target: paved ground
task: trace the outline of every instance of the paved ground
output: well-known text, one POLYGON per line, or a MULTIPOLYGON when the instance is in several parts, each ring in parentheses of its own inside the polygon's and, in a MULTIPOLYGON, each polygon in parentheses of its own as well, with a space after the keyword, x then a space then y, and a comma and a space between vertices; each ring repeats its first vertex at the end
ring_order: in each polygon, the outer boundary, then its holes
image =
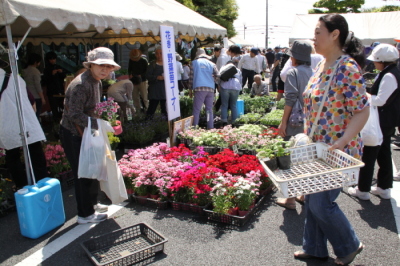
MULTIPOLYGON (((0 265, 92 265, 79 243, 92 237, 142 222, 146 223, 165 236, 169 241, 166 245, 164 253, 144 264, 163 265, 310 265, 333 265, 334 256, 331 250, 331 257, 327 262, 313 261, 298 261, 293 259, 293 252, 301 248, 303 226, 305 216, 299 204, 296 211, 284 210, 274 203, 274 199, 280 194, 276 191, 269 196, 258 214, 246 225, 239 229, 207 223, 193 215, 171 210, 156 211, 131 203, 124 207, 114 206, 110 209, 111 218, 97 225, 76 225, 74 191, 71 189, 63 193, 67 222, 61 227, 35 240, 25 238, 20 235, 16 212, 0 219, 0 265)), ((370 202, 360 202, 344 193, 340 195, 338 202, 354 227, 359 237, 366 246, 365 250, 358 256, 353 265, 399 265, 400 257, 400 242, 392 204, 399 219, 400 217, 400 182, 395 182, 396 187, 392 193, 398 199, 381 200, 373 195, 370 202)), ((400 150, 394 150, 396 165, 400 166, 400 150)))

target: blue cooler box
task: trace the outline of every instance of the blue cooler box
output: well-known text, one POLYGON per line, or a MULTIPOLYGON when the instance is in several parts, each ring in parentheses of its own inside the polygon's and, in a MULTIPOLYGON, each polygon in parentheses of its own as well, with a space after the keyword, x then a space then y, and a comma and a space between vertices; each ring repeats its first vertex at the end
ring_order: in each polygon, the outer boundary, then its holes
POLYGON ((244 101, 242 99, 238 99, 236 104, 237 108, 238 117, 242 116, 243 114, 244 116, 244 101))
POLYGON ((52 178, 44 178, 36 183, 36 185, 26 186, 15 193, 15 197, 21 234, 26 237, 35 239, 43 235, 57 227, 65 223, 65 216, 60 183, 58 179, 52 178))

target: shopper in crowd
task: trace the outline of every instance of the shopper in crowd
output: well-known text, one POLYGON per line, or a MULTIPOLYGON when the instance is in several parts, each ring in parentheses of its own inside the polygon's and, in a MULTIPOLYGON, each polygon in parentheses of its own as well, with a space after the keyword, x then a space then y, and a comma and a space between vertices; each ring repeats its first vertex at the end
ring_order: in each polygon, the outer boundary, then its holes
POLYGON ((130 51, 129 60, 128 71, 129 77, 132 82, 134 86, 132 97, 134 102, 134 106, 138 113, 141 109, 144 113, 148 109, 149 105, 148 98, 148 92, 146 78, 146 74, 148 66, 148 61, 142 57, 142 53, 140 49, 133 49, 130 51), (141 98, 143 102, 143 107, 141 104, 141 98))
POLYGON ((33 53, 28 56, 28 66, 22 72, 22 76, 26 83, 27 88, 31 92, 35 99, 36 107, 36 114, 39 121, 40 121, 40 115, 42 110, 42 106, 46 103, 41 84, 41 72, 37 69, 40 65, 42 60, 41 56, 35 53, 33 53))
POLYGON ((122 124, 124 123, 125 119, 127 119, 127 109, 128 107, 131 111, 132 116, 135 112, 135 109, 133 105, 132 95, 133 89, 133 83, 129 80, 125 79, 127 80, 122 80, 115 83, 110 86, 107 90, 107 96, 110 97, 114 98, 114 101, 116 101, 120 107, 118 111, 119 113, 119 118, 122 124))
POLYGON ((228 50, 228 54, 231 58, 232 63, 237 67, 238 67, 238 64, 242 57, 241 51, 239 46, 237 45, 231 45, 228 50))
POLYGON ((63 108, 63 98, 59 97, 55 97, 55 95, 64 95, 64 80, 66 76, 64 72, 61 67, 56 64, 57 58, 57 54, 52 51, 47 53, 45 57, 46 64, 44 69, 43 78, 43 82, 46 87, 47 98, 49 102, 53 117, 54 121, 58 121, 61 119, 61 115, 63 108))
POLYGON ((249 54, 244 54, 239 62, 238 67, 241 70, 242 74, 242 87, 243 89, 247 82, 248 86, 249 89, 253 83, 255 74, 260 73, 261 69, 259 62, 256 56, 258 53, 258 48, 255 47, 251 48, 251 49, 249 54))
POLYGON ((214 46, 213 54, 210 59, 214 64, 217 64, 218 57, 220 56, 221 52, 221 48, 218 44, 218 46, 214 46))
POLYGON ((256 56, 259 62, 260 72, 256 74, 260 74, 261 75, 263 80, 264 80, 263 75, 266 70, 267 66, 266 59, 264 55, 262 53, 261 55, 261 50, 259 49, 258 48, 258 52, 257 56, 256 56))
POLYGON ((87 61, 83 63, 88 70, 77 76, 70 84, 66 92, 64 104, 65 108, 62 117, 60 129, 60 139, 67 158, 71 166, 75 179, 75 194, 77 203, 78 215, 77 222, 81 224, 86 223, 95 223, 103 221, 107 218, 107 214, 103 214, 98 212, 106 212, 109 207, 97 203, 97 199, 99 187, 99 181, 96 179, 78 178, 79 158, 83 132, 84 128, 88 126, 88 118, 91 118, 91 129, 98 129, 97 116, 94 112, 96 104, 99 103, 102 94, 101 87, 101 80, 106 78, 111 71, 120 69, 120 67, 114 60, 114 55, 112 51, 105 47, 98 47, 88 53, 87 61))
MULTIPOLYGON (((231 123, 234 123, 238 116, 236 103, 241 89, 241 83, 242 85, 241 78, 242 78, 240 70, 236 68, 237 72, 234 77, 229 79, 228 81, 224 81, 220 80, 220 86, 221 108, 221 120, 224 126, 228 124, 228 107, 231 111, 231 123)), ((226 65, 221 68, 221 73, 227 68, 234 66, 233 62, 229 61, 226 65)))
POLYGON ((216 64, 218 71, 220 71, 222 67, 226 65, 229 60, 230 62, 230 57, 227 53, 228 50, 225 48, 221 48, 220 52, 220 56, 219 54, 216 64))
POLYGON ((285 49, 283 49, 284 52, 282 53, 281 58, 276 68, 280 69, 278 71, 278 88, 277 92, 278 92, 276 100, 278 101, 283 97, 284 91, 284 82, 281 77, 281 74, 284 67, 288 60, 290 60, 290 56, 287 53, 285 49))
MULTIPOLYGON (((15 185, 15 191, 29 184, 28 182, 24 165, 22 158, 28 160, 21 155, 22 150, 21 130, 18 121, 19 120, 18 109, 23 113, 27 144, 30 160, 35 180, 37 181, 48 176, 46 165, 46 161, 41 142, 46 140, 44 133, 36 117, 34 108, 35 106, 35 100, 32 94, 27 90, 25 81, 18 76, 21 105, 19 108, 17 105, 16 90, 13 74, 8 74, 2 69, 7 67, 8 63, 0 59, 0 148, 6 149, 6 166, 15 185)), ((34 182, 31 180, 31 184, 34 182)))
POLYGON ((266 58, 269 71, 271 71, 273 65, 275 60, 275 55, 272 49, 268 47, 267 52, 265 55, 266 58))
MULTIPOLYGON (((312 139, 316 142, 323 142, 331 145, 330 150, 337 149, 341 150, 360 160, 362 153, 362 141, 358 134, 366 123, 369 113, 368 98, 366 92, 365 83, 361 74, 361 68, 364 62, 363 47, 360 40, 354 37, 352 32, 348 31, 348 24, 343 16, 336 14, 330 14, 320 17, 315 30, 315 48, 317 52, 325 57, 310 80, 305 90, 304 97, 305 112, 307 124, 307 134, 310 134, 315 122, 316 126, 312 139), (323 100, 325 105, 320 115, 320 119, 316 121, 319 105, 323 100), (329 92, 324 102, 324 93, 327 89, 329 92)), ((341 188, 308 195, 305 198, 305 209, 306 217, 303 238, 303 250, 294 253, 295 258, 300 259, 316 258, 321 259, 328 259, 328 253, 327 240, 331 243, 333 250, 337 257, 334 262, 339 265, 347 265, 353 261, 357 254, 361 252, 364 246, 360 241, 350 223, 335 201, 340 194, 341 188)))
POLYGON ((272 91, 276 92, 278 90, 277 85, 277 81, 279 74, 280 70, 279 68, 279 64, 281 60, 282 54, 281 49, 278 45, 274 50, 275 51, 274 56, 275 54, 275 60, 273 64, 273 66, 272 73, 273 71, 272 77, 270 81, 270 84, 272 84, 272 91))
POLYGON ((194 118, 193 125, 196 126, 199 124, 200 114, 201 109, 204 103, 206 109, 207 115, 207 128, 210 129, 214 128, 213 106, 215 89, 215 83, 218 83, 219 72, 215 64, 210 61, 210 57, 205 54, 205 50, 201 48, 197 48, 196 57, 194 61, 192 61, 192 66, 189 78, 189 93, 190 97, 193 97, 193 92, 194 90, 193 113, 194 118))
MULTIPOLYGON (((291 58, 293 68, 288 71, 286 76, 286 80, 284 84, 285 102, 284 112, 281 123, 278 128, 279 130, 279 134, 283 137, 285 141, 288 141, 291 137, 304 132, 304 125, 300 126, 294 126, 290 125, 289 120, 292 110, 298 100, 303 110, 304 105, 303 96, 304 91, 313 72, 310 66, 311 64, 311 57, 312 47, 310 43, 306 41, 295 41, 288 53, 291 58)), ((295 210, 296 208, 296 200, 303 204, 304 197, 291 198, 278 198, 276 202, 279 205, 288 209, 295 210)))
POLYGON ((262 81, 262 77, 260 74, 256 74, 254 77, 254 81, 251 88, 250 95, 251 97, 258 96, 262 96, 269 95, 269 92, 268 85, 266 82, 262 81))
POLYGON ((146 76, 149 85, 148 89, 149 105, 146 115, 148 119, 152 118, 159 104, 161 109, 161 113, 167 118, 166 100, 166 96, 164 78, 163 60, 162 55, 162 51, 161 46, 158 46, 155 51, 156 60, 150 63, 149 67, 148 67, 146 76))
POLYGON ((375 68, 381 71, 377 77, 370 91, 370 105, 379 107, 378 108, 380 126, 384 140, 380 146, 364 146, 362 160, 366 165, 360 169, 358 186, 354 188, 349 188, 348 193, 362 200, 369 200, 370 196, 369 192, 379 196, 383 199, 390 199, 391 195, 390 190, 393 186, 393 173, 391 149, 391 138, 395 133, 395 129, 400 123, 400 72, 396 65, 396 61, 399 57, 399 52, 395 47, 389 44, 380 44, 374 48, 368 59, 374 62, 375 68), (377 174, 377 187, 371 187, 374 172, 374 168, 376 161, 380 167, 377 174))
POLYGON ((184 73, 182 75, 182 81, 183 89, 188 89, 189 81, 190 69, 189 65, 190 61, 187 60, 183 62, 183 69, 184 73))
POLYGON ((182 63, 180 62, 182 59, 182 58, 177 52, 176 54, 176 66, 177 76, 178 86, 180 93, 183 89, 182 78, 182 76, 184 72, 182 63))

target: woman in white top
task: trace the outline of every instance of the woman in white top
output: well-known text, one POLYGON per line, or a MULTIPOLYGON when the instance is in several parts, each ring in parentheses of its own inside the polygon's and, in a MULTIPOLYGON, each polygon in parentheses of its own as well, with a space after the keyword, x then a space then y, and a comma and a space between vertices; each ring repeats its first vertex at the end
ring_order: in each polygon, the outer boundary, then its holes
POLYGON ((372 106, 378 107, 379 119, 381 129, 383 137, 383 143, 379 146, 364 146, 362 160, 366 165, 360 169, 358 186, 354 188, 349 188, 348 193, 362 200, 369 200, 370 196, 369 192, 379 196, 383 199, 391 199, 390 189, 393 184, 393 174, 391 150, 391 137, 395 132, 395 127, 399 125, 400 119, 400 72, 396 65, 396 61, 399 57, 399 52, 394 46, 387 44, 378 44, 367 59, 373 61, 375 68, 381 71, 371 89, 368 95, 372 106), (379 167, 377 175, 377 187, 371 187, 374 171, 374 167, 377 160, 379 167))

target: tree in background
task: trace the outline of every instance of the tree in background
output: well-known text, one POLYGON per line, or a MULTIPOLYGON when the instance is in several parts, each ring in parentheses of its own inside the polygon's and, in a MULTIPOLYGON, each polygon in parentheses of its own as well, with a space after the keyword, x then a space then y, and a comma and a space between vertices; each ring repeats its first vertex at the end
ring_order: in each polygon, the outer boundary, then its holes
POLYGON ((219 0, 217 1, 213 0, 176 0, 176 1, 197 12, 218 24, 227 29, 228 39, 234 36, 237 34, 233 25, 233 22, 237 19, 238 15, 238 7, 235 0, 219 0))
POLYGON ((359 13, 361 6, 366 3, 365 2, 364 0, 321 0, 313 4, 313 8, 325 8, 329 10, 327 11, 322 11, 318 9, 314 9, 310 10, 309 13, 347 13, 351 12, 355 13, 359 13))
POLYGON ((385 12, 396 11, 400 11, 400 6, 396 6, 388 5, 386 6, 384 6, 379 8, 375 8, 363 9, 362 11, 366 13, 371 12, 385 12))

